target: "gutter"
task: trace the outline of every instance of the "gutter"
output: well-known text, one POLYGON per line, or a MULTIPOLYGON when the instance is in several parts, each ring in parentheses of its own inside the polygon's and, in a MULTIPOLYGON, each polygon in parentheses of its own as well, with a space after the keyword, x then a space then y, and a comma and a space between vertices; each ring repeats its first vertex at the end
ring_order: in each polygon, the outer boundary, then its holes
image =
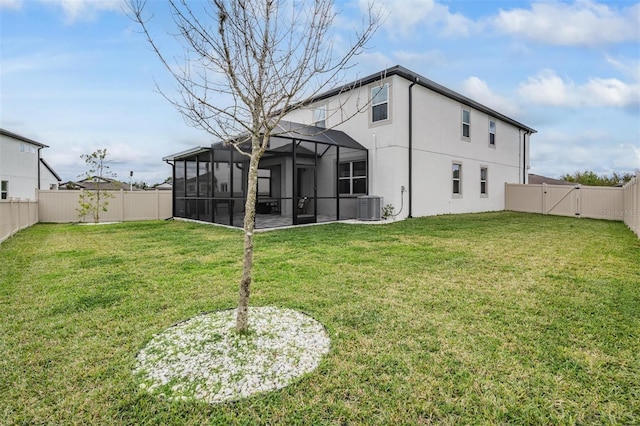
POLYGON ((526 145, 527 135, 530 134, 527 130, 525 130, 523 136, 522 154, 523 164, 523 184, 527 184, 526 176, 527 178, 527 166, 526 168, 527 162, 526 145))
POLYGON ((42 189, 41 188, 41 174, 40 170, 41 158, 40 152, 43 147, 38 147, 37 150, 37 168, 38 190, 42 189))
MULTIPOLYGON (((409 106, 408 119, 408 214, 408 218, 412 218, 412 170, 413 166, 412 151, 412 147, 413 143, 412 138, 412 91, 413 86, 419 82, 419 77, 415 76, 415 81, 410 84, 408 88, 408 108, 409 106)), ((402 191, 401 196, 402 198, 402 191)))

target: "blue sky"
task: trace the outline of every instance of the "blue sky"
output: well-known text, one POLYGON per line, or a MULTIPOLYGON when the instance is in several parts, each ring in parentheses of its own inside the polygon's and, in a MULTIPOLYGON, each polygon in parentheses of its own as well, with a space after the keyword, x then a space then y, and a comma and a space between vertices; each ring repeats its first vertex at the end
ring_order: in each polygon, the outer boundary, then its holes
MULTIPOLYGON (((640 168, 640 3, 631 1, 458 1, 378 0, 376 4, 387 12, 387 18, 364 54, 356 58, 357 64, 345 78, 349 81, 399 64, 501 112, 539 131, 532 137, 531 172, 554 177, 580 170, 592 170, 598 173, 631 172, 640 168)), ((162 162, 161 157, 199 145, 209 145, 213 140, 207 133, 187 126, 178 112, 157 92, 156 83, 169 94, 173 84, 133 22, 123 12, 123 2, 115 0, 0 0, 0 127, 50 145, 42 154, 64 180, 73 180, 85 171, 79 155, 107 147, 113 171, 125 182, 131 169, 135 180, 155 184, 170 175, 171 168, 162 162)), ((348 32, 355 22, 361 21, 366 1, 338 1, 337 33, 348 32)), ((170 30, 162 2, 148 1, 155 17, 151 25, 161 35, 170 30)))

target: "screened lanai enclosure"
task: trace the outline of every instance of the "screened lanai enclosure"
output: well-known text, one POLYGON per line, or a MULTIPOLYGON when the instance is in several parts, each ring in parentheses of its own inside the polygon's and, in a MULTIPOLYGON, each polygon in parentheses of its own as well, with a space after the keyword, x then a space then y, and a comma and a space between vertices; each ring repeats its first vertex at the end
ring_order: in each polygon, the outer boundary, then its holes
MULTIPOLYGON (((357 218, 357 197, 368 193, 368 156, 365 148, 343 132, 288 122, 281 122, 276 135, 270 138, 267 149, 259 165, 255 228, 268 228, 357 218)), ((162 159, 173 165, 173 216, 239 227, 243 226, 248 179, 249 157, 239 152, 230 144, 219 142, 207 147, 197 147, 162 159)), ((240 148, 248 151, 250 147, 248 142, 240 148)))

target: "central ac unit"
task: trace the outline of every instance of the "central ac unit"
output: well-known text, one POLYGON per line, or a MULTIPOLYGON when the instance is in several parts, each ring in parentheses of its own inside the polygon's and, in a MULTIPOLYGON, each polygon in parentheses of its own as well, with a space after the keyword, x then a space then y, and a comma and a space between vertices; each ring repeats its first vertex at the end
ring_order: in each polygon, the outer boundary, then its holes
POLYGON ((382 197, 378 196, 359 196, 358 199, 358 220, 373 221, 381 220, 382 197))

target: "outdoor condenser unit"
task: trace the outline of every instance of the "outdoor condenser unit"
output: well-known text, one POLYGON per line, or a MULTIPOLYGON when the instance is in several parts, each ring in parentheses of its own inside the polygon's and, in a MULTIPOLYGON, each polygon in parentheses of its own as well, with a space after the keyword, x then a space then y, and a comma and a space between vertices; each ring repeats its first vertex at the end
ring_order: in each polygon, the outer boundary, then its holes
POLYGON ((358 220, 372 221, 381 220, 382 197, 376 196, 359 196, 358 199, 358 220))

